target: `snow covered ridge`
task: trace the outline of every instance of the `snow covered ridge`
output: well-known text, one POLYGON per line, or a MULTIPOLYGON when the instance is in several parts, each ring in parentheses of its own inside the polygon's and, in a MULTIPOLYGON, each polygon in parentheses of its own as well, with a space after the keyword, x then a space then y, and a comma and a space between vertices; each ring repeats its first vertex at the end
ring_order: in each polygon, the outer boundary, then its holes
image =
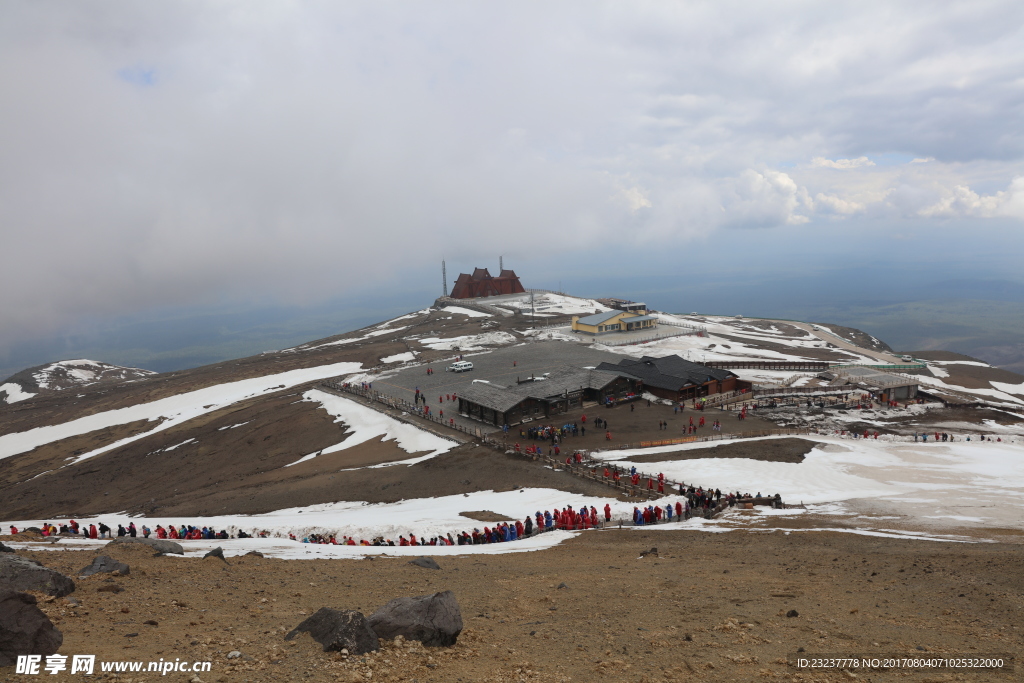
POLYGON ((37 386, 41 389, 60 390, 75 387, 79 387, 103 381, 121 381, 144 378, 158 373, 144 369, 124 367, 85 359, 75 359, 55 362, 33 370, 32 376, 37 386))
POLYGON ((140 420, 162 421, 152 429, 78 456, 69 465, 84 460, 182 423, 199 416, 252 397, 277 391, 308 382, 354 373, 361 369, 361 363, 341 362, 226 383, 149 402, 94 414, 63 423, 0 436, 0 460, 29 451, 41 445, 113 426, 126 424, 140 420))

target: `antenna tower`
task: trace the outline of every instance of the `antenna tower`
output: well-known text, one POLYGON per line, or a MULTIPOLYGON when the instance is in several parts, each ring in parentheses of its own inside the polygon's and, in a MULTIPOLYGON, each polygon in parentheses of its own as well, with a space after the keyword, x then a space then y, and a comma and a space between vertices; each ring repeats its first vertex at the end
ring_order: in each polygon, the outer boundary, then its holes
POLYGON ((499 256, 499 273, 504 270, 503 265, 503 256, 499 256))
POLYGON ((448 296, 447 282, 446 275, 446 265, 444 259, 442 261, 442 269, 443 291, 443 296, 446 297, 448 296))

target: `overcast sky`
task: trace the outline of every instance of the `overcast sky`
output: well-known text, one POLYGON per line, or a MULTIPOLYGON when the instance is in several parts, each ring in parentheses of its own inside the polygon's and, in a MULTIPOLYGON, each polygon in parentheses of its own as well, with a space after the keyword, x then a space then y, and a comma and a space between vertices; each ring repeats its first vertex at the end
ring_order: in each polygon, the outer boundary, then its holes
POLYGON ((789 265, 787 241, 796 233, 836 245, 886 237, 920 240, 958 226, 995 234, 1020 234, 1024 216, 1024 2, 514 2, 46 2, 5 0, 0 9, 0 350, 86 320, 138 315, 159 307, 261 302, 314 305, 366 283, 430 273, 428 302, 436 293, 436 264, 443 254, 456 272, 503 254, 524 271, 534 256, 559 254, 612 268, 625 245, 638 254, 741 241, 752 231, 779 231, 778 252, 762 255, 789 265))

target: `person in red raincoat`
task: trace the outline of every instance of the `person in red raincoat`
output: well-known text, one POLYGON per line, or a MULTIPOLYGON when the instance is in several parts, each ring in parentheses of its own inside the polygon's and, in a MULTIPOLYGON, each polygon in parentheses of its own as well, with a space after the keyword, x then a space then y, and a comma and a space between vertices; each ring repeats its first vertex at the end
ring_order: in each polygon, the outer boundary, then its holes
POLYGON ((683 507, 681 503, 682 502, 677 501, 675 504, 675 508, 678 519, 682 519, 683 515, 683 507))
POLYGON ((93 539, 97 539, 97 529, 95 525, 90 523, 89 528, 89 538, 93 539))
POLYGON ((660 493, 664 493, 664 481, 663 479, 659 479, 658 484, 658 492, 660 493))
POLYGON ((606 478, 610 477, 611 474, 608 468, 606 468, 608 467, 604 468, 604 478, 606 478))
POLYGON ((611 509, 610 504, 606 503, 605 507, 604 505, 604 510, 605 520, 610 522, 611 518, 611 509))
POLYGON ((517 538, 523 538, 525 528, 521 520, 516 520, 515 526, 517 534, 517 538))
POLYGON ((653 478, 649 477, 648 480, 648 490, 653 490, 654 486, 654 482, 653 478))
POLYGON ((176 540, 180 540, 179 534, 175 526, 171 524, 169 534, 169 538, 176 540))

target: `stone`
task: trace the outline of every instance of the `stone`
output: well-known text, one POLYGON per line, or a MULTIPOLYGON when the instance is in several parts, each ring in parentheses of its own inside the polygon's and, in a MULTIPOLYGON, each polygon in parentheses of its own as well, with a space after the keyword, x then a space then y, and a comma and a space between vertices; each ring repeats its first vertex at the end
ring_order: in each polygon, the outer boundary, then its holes
POLYGON ((101 556, 96 557, 91 564, 78 572, 80 578, 84 578, 97 573, 110 573, 117 572, 121 575, 126 575, 130 573, 130 569, 129 565, 117 561, 107 556, 101 556))
POLYGON ((400 635, 409 640, 417 640, 428 646, 453 646, 464 627, 460 608, 453 593, 449 590, 424 596, 395 598, 374 612, 369 618, 369 624, 379 638, 392 639, 400 635))
POLYGON ((432 558, 426 557, 420 557, 408 562, 410 564, 429 569, 440 570, 440 566, 432 558))
POLYGON ((243 655, 242 654, 241 652, 237 650, 233 650, 227 654, 227 658, 230 659, 234 659, 239 658, 243 655))
POLYGON ((14 553, 15 551, 14 549, 10 547, 5 545, 4 543, 0 542, 0 552, 10 553, 14 553))
POLYGON ((206 553, 202 558, 205 559, 210 557, 219 558, 227 564, 227 562, 224 556, 223 551, 221 547, 217 547, 212 550, 206 553))
POLYGON ((56 629, 48 617, 38 608, 36 598, 26 593, 0 589, 0 668, 15 665, 18 655, 38 655, 47 656, 57 652, 63 641, 63 634, 56 629))
POLYGON ((367 619, 361 612, 350 610, 339 610, 323 607, 305 620, 285 636, 285 640, 293 640, 300 632, 308 632, 312 638, 323 646, 323 651, 340 651, 345 649, 354 654, 362 654, 380 649, 378 636, 370 626, 367 619))
POLYGON ((265 557, 263 553, 253 550, 255 551, 250 551, 245 555, 248 556, 253 556, 262 558, 265 557))
POLYGON ((62 597, 71 593, 75 590, 75 584, 72 579, 56 571, 46 567, 37 561, 14 554, 0 554, 0 590, 5 589, 15 591, 33 591, 42 592, 55 597, 62 597))
POLYGON ((791 618, 798 617, 799 615, 798 611, 794 609, 790 609, 786 614, 786 617, 791 618))
POLYGON ((184 555, 184 550, 182 546, 175 542, 164 539, 160 539, 124 536, 113 539, 109 545, 115 543, 135 543, 147 545, 164 554, 175 554, 184 555))

